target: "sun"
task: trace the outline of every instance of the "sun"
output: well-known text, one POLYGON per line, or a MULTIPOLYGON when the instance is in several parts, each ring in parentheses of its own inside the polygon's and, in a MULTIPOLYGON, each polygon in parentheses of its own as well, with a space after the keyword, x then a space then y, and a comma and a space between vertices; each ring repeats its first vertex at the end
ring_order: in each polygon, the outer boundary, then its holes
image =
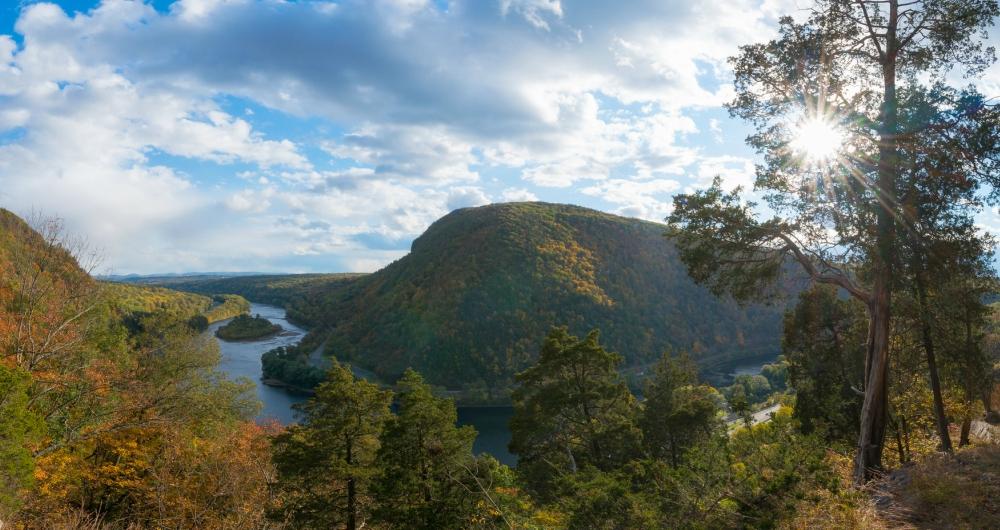
POLYGON ((835 157, 842 148, 844 141, 844 132, 834 123, 823 118, 806 118, 794 126, 791 132, 792 138, 790 145, 795 151, 801 154, 810 162, 819 163, 827 161, 835 157))

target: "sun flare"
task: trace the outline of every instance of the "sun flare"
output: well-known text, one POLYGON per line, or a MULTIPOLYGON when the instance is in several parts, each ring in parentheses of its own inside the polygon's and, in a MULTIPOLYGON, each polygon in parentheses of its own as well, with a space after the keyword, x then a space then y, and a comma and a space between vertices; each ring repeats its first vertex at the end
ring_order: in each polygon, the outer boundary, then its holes
POLYGON ((820 118, 811 118, 798 123, 791 132, 792 136, 791 147, 797 152, 803 155, 809 162, 822 162, 832 159, 840 150, 844 141, 843 131, 834 123, 820 118))

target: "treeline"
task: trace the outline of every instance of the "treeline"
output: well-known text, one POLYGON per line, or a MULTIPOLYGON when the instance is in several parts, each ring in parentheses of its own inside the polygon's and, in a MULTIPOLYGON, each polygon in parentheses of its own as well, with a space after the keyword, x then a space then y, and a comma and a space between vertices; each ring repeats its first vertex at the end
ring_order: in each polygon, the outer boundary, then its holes
POLYGON ((151 277, 142 279, 142 283, 149 283, 173 289, 208 295, 223 293, 236 294, 253 301, 285 308, 290 321, 309 327, 315 326, 322 321, 322 315, 317 312, 320 308, 310 301, 316 292, 324 292, 341 287, 364 275, 351 273, 331 273, 327 274, 261 275, 226 277, 222 278, 213 276, 173 277, 151 277))
POLYGON ((250 303, 242 296, 229 294, 212 295, 213 305, 203 313, 209 324, 238 316, 249 311, 250 307, 250 303))
POLYGON ((550 326, 564 323, 577 334, 596 326, 603 330, 610 347, 627 355, 626 365, 638 371, 652 365, 664 348, 686 349, 697 359, 711 364, 774 353, 779 349, 782 306, 742 308, 730 301, 717 298, 688 279, 671 243, 663 238, 664 225, 615 216, 576 206, 538 203, 513 203, 458 210, 435 222, 414 244, 410 254, 371 275, 308 275, 186 279, 169 279, 169 286, 200 292, 234 292, 254 300, 285 305, 291 318, 310 327, 310 347, 326 344, 326 355, 368 369, 387 382, 397 379, 408 366, 420 370, 431 383, 457 391, 467 403, 507 402, 517 372, 531 364, 550 326))
POLYGON ((453 403, 435 396, 417 372, 407 371, 392 393, 353 376, 347 366, 335 365, 312 399, 301 407, 302 422, 275 438, 274 453, 278 495, 268 517, 296 528, 712 528, 769 527, 794 519, 796 510, 820 494, 835 497, 847 507, 855 500, 840 492, 834 466, 817 437, 802 434, 786 408, 768 422, 750 427, 749 409, 742 411, 746 426, 731 434, 723 419, 726 402, 718 391, 698 382, 696 366, 688 355, 660 359, 639 403, 628 390, 618 370, 623 358, 602 348, 596 331, 581 339, 558 327, 545 339, 537 363, 517 375, 519 386, 514 396, 511 449, 520 459, 513 470, 486 456, 473 456, 471 447, 475 432, 468 427, 457 428, 453 403))
POLYGON ((131 314, 148 314, 160 312, 189 317, 203 313, 213 306, 213 301, 212 297, 186 292, 182 292, 160 287, 134 285, 109 282, 102 282, 102 288, 117 301, 117 306, 120 311, 131 314))
POLYGON ((230 294, 207 296, 189 292, 184 292, 156 286, 108 282, 98 282, 100 289, 109 298, 115 300, 114 310, 122 316, 140 318, 145 315, 163 314, 192 319, 192 327, 204 329, 209 324, 234 317, 249 311, 250 303, 242 296, 230 294))

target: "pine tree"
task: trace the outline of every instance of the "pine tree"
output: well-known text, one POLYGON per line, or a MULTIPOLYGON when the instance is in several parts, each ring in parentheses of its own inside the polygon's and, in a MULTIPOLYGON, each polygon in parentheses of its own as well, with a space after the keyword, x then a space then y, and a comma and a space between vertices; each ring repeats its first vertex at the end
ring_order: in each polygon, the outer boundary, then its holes
POLYGON ((639 423, 643 434, 643 444, 651 457, 668 460, 673 468, 677 468, 686 449, 708 438, 722 427, 719 415, 722 396, 712 387, 698 384, 696 366, 686 353, 682 353, 677 359, 665 354, 657 365, 652 377, 647 383, 644 394, 645 400, 639 423))
POLYGON ((836 289, 826 286, 818 286, 801 293, 797 306, 785 316, 783 350, 788 366, 789 385, 795 390, 796 400, 793 414, 806 434, 816 432, 828 441, 848 445, 857 439, 859 414, 861 402, 856 390, 862 387, 865 332, 863 319, 864 309, 855 301, 838 297, 836 289))
POLYGON ((514 413, 510 423, 512 438, 509 449, 519 456, 518 468, 531 488, 544 496, 551 492, 554 480, 561 473, 575 473, 586 465, 605 470, 619 466, 637 453, 640 435, 635 425, 636 404, 624 381, 617 371, 622 356, 607 351, 599 344, 599 333, 595 329, 583 339, 570 335, 564 326, 552 330, 545 340, 536 364, 516 376, 520 385, 513 394, 514 413))
MULTIPOLYGON (((754 183, 774 217, 761 221, 756 205, 741 198, 741 190, 724 192, 718 179, 709 190, 675 196, 675 210, 670 219, 683 259, 694 278, 741 298, 759 297, 795 262, 813 282, 836 285, 864 304, 868 312, 868 338, 865 356, 864 391, 854 475, 859 484, 880 467, 887 420, 890 341, 893 293, 897 291, 900 249, 918 206, 905 195, 907 180, 935 171, 938 152, 957 164, 948 166, 951 186, 974 190, 985 184, 995 189, 1000 148, 995 133, 996 114, 975 91, 947 91, 946 74, 957 69, 975 76, 993 61, 993 50, 983 46, 983 31, 1000 12, 993 0, 826 0, 818 2, 803 23, 787 16, 780 21, 779 36, 770 42, 745 46, 734 60, 736 97, 730 105, 730 113, 751 123, 756 130, 747 141, 764 156, 754 183), (945 119, 929 128, 909 129, 913 111, 925 108, 913 98, 926 91, 925 78, 946 97, 930 110, 945 119), (806 137, 806 132, 818 128, 844 138, 843 146, 822 146, 824 157, 804 157, 800 144, 831 139, 806 137), (975 158, 961 158, 964 147, 974 147, 975 158), (911 146, 934 146, 930 156, 911 146)), ((978 201, 965 211, 975 211, 978 201)))
POLYGON ((372 508, 369 485, 376 472, 375 457, 384 424, 390 415, 391 392, 382 390, 372 383, 354 377, 348 366, 336 363, 330 369, 326 381, 317 387, 315 396, 298 408, 303 416, 301 424, 291 426, 275 438, 273 459, 279 478, 280 503, 271 515, 275 520, 283 521, 297 528, 344 528, 351 530, 363 527, 372 508))
POLYGON ((430 387, 417 372, 408 369, 397 384, 398 411, 383 431, 377 461, 380 473, 374 486, 378 506, 375 512, 377 520, 396 528, 445 529, 469 527, 480 505, 481 493, 475 483, 475 459, 472 454, 472 445, 477 432, 470 426, 456 427, 457 411, 452 400, 434 397, 430 387))

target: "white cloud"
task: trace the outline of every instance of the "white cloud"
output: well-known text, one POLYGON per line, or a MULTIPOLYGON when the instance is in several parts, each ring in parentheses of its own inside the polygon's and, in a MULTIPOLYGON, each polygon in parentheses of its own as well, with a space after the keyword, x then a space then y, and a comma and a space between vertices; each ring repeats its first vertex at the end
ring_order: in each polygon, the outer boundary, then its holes
POLYGON ((322 147, 329 155, 373 166, 373 176, 411 182, 433 182, 439 184, 477 180, 479 175, 468 167, 478 160, 472 153, 473 145, 453 135, 441 127, 411 126, 368 126, 345 135, 336 141, 325 142, 322 147))
POLYGON ((752 190, 756 174, 753 161, 744 157, 728 155, 708 157, 702 158, 698 166, 695 183, 700 187, 708 186, 715 177, 720 177, 724 189, 730 190, 741 185, 747 192, 752 190))
POLYGON ((533 26, 540 29, 549 30, 550 26, 547 20, 548 17, 561 18, 563 14, 561 4, 559 0, 500 0, 500 10, 502 15, 506 16, 512 11, 516 12, 522 16, 528 22, 533 26))
POLYGON ((457 187, 450 190, 446 203, 448 210, 485 205, 491 202, 481 188, 473 187, 457 187))
POLYGON ((445 7, 428 0, 346 0, 339 2, 264 0, 179 0, 161 13, 145 2, 108 0, 90 12, 72 17, 46 2, 25 8, 16 26, 24 45, 0 35, 0 180, 0 199, 5 205, 32 206, 65 216, 77 230, 102 241, 115 265, 128 270, 259 269, 359 270, 397 258, 413 237, 450 209, 501 200, 536 200, 539 186, 570 201, 595 197, 618 213, 660 219, 681 179, 720 173, 733 183, 745 178, 746 160, 704 152, 689 140, 700 128, 689 111, 716 107, 728 92, 726 57, 740 45, 772 32, 773 19, 795 0, 725 0, 720 4, 651 0, 620 4, 566 0, 452 0, 445 7))
POLYGON ((656 221, 662 221, 672 210, 671 194, 680 190, 681 186, 676 180, 660 179, 641 181, 622 179, 613 179, 584 189, 582 193, 600 198, 608 202, 616 205, 615 212, 622 215, 656 221))
POLYGON ((526 189, 522 188, 506 188, 501 195, 502 202, 516 202, 537 201, 538 197, 533 193, 526 189))

